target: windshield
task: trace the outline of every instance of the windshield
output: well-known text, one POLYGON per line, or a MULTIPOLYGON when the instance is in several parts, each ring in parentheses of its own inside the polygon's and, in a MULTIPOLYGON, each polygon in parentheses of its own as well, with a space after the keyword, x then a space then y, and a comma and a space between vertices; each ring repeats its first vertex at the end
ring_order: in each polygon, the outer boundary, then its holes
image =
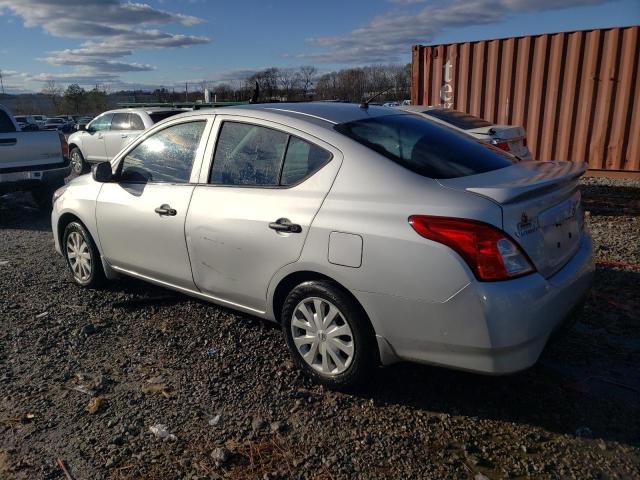
POLYGON ((186 111, 187 110, 170 110, 168 111, 160 111, 150 112, 149 115, 154 124, 160 121, 170 117, 186 111))
POLYGON ((413 114, 401 114, 376 117, 336 125, 334 129, 420 175, 437 179, 455 178, 478 174, 507 167, 513 164, 514 157, 496 148, 481 143, 466 135, 444 127, 413 114))

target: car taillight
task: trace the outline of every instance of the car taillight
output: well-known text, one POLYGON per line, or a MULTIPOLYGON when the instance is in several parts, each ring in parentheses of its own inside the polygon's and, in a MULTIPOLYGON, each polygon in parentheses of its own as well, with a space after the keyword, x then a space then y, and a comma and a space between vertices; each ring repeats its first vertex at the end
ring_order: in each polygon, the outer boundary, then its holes
POLYGON ((409 223, 418 234, 427 239, 446 245, 458 253, 465 261, 479 280, 488 281, 504 280, 524 275, 534 271, 533 266, 517 244, 504 232, 488 224, 474 220, 455 218, 419 215, 409 216, 409 223))
POLYGON ((490 143, 496 147, 504 151, 510 151, 509 144, 507 141, 500 141, 494 140, 490 143))
POLYGON ((63 133, 59 132, 59 137, 61 149, 63 157, 68 158, 69 156, 69 146, 67 141, 63 133))

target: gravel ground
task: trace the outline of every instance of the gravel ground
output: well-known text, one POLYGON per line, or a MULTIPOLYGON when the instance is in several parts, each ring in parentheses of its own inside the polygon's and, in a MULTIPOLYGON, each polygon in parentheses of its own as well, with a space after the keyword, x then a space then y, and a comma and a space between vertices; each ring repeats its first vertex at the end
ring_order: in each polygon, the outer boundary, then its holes
POLYGON ((61 465, 76 479, 173 478, 495 478, 640 478, 640 260, 640 182, 584 179, 583 190, 590 228, 595 238, 598 265, 595 286, 575 328, 549 345, 538 364, 526 372, 506 377, 487 377, 425 366, 402 364, 379 369, 366 389, 356 394, 335 393, 309 384, 292 366, 279 329, 262 321, 133 280, 121 280, 100 291, 84 291, 72 283, 62 259, 54 253, 48 216, 38 212, 24 195, 4 196, 0 205, 0 478, 41 479, 66 478, 61 465))

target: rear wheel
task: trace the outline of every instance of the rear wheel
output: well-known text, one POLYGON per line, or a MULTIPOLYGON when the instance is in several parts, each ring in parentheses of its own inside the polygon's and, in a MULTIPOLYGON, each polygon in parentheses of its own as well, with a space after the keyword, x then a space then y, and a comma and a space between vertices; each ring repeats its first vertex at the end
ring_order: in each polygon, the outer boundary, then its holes
POLYGON ((75 282, 80 285, 85 287, 94 288, 101 286, 105 281, 105 277, 99 252, 91 236, 82 224, 74 221, 67 225, 64 232, 62 248, 69 268, 75 282))
POLYGON ((285 301, 282 312, 282 328, 295 363, 304 373, 315 381, 331 388, 343 389, 360 385, 369 378, 377 362, 377 348, 372 327, 361 308, 342 288, 329 281, 309 281, 299 285, 290 292, 285 301))
POLYGON ((88 171, 89 169, 79 148, 75 147, 70 151, 70 159, 72 167, 72 171, 77 175, 80 175, 88 171))

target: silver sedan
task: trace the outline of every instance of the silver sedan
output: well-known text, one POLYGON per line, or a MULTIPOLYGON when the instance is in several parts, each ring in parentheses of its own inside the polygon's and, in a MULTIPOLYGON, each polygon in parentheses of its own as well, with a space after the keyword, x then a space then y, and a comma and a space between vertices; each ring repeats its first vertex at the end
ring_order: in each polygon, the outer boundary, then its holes
POLYGON ((515 162, 512 156, 414 114, 381 107, 328 103, 246 105, 184 113, 154 125, 109 161, 94 166, 91 175, 80 176, 55 193, 52 220, 56 250, 66 258, 74 282, 90 289, 124 274, 279 323, 295 363, 314 380, 332 387, 347 387, 366 380, 375 366, 406 360, 499 375, 524 369, 535 363, 552 332, 583 302, 593 275, 591 238, 585 229, 577 181, 585 166, 563 162, 515 162))

